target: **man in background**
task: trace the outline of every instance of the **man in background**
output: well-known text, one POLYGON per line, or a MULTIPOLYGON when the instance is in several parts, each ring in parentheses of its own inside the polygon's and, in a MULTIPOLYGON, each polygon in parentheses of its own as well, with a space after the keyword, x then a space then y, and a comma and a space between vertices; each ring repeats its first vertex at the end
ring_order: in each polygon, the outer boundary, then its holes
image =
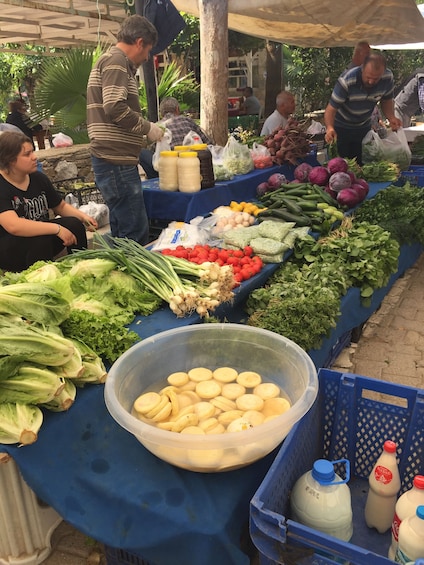
POLYGON ((424 113, 424 70, 421 70, 415 74, 396 96, 394 101, 395 107, 395 114, 402 122, 402 127, 409 127, 411 124, 411 117, 418 113, 424 113))
POLYGON ((248 86, 244 89, 243 93, 243 97, 240 107, 240 113, 248 115, 259 115, 261 110, 261 105, 258 99, 254 96, 252 88, 248 86))
POLYGON ((381 53, 371 53, 360 67, 354 67, 339 77, 335 85, 324 115, 324 120, 326 127, 325 141, 329 144, 337 141, 337 149, 340 156, 346 158, 356 158, 359 165, 362 165, 362 140, 371 128, 371 119, 375 106, 379 102, 385 117, 389 122, 391 129, 395 131, 401 126, 401 121, 395 116, 393 95, 394 85, 392 72, 386 68, 386 59, 381 53))
POLYGON ((142 245, 147 244, 149 239, 149 226, 138 168, 139 155, 146 135, 151 142, 161 140, 164 131, 157 125, 150 122, 142 116, 139 100, 138 85, 135 75, 139 66, 148 59, 151 50, 157 41, 157 30, 145 17, 138 15, 131 15, 123 21, 117 36, 117 43, 98 59, 90 74, 87 89, 87 122, 92 163, 96 183, 109 209, 111 236, 133 239, 142 245))
MULTIPOLYGON (((213 144, 212 140, 193 119, 180 113, 180 107, 176 98, 172 97, 166 97, 161 102, 159 108, 160 121, 158 123, 171 132, 171 149, 178 145, 182 145, 185 137, 191 131, 198 135, 200 143, 213 144)), ((154 178, 158 177, 158 173, 153 167, 152 161, 154 149, 142 149, 140 153, 139 162, 145 173, 147 178, 154 178)))
POLYGON ((16 100, 9 103, 9 113, 6 118, 6 123, 17 127, 23 133, 30 138, 34 149, 35 147, 33 136, 42 131, 43 129, 42 125, 38 124, 33 124, 27 113, 27 107, 23 100, 16 100))
POLYGON ((295 99, 292 93, 288 91, 281 91, 276 98, 276 108, 272 114, 265 120, 260 135, 262 136, 271 134, 275 130, 279 128, 283 128, 287 125, 289 117, 295 112, 295 99))

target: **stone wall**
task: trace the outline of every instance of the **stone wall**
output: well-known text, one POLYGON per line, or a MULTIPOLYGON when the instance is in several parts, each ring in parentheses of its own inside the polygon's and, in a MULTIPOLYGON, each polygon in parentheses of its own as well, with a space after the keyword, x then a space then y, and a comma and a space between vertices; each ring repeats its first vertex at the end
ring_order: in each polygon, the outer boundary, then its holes
POLYGON ((43 172, 49 177, 52 182, 77 177, 84 177, 86 181, 90 182, 94 180, 88 144, 82 144, 64 148, 53 148, 36 151, 37 158, 41 163, 43 168, 43 172))

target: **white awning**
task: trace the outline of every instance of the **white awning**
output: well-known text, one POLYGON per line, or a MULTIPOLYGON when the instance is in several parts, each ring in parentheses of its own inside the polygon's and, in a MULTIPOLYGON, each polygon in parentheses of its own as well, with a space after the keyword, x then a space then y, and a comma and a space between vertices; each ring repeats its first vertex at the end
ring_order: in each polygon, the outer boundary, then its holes
MULTIPOLYGON (((372 44, 403 44, 411 41, 424 42, 424 22, 414 0, 356 0, 350 3, 332 0, 228 0, 228 27, 233 30, 250 35, 302 47, 331 47, 354 46, 359 40, 365 40, 372 44)), ((199 17, 198 0, 172 0, 177 9, 199 17)))

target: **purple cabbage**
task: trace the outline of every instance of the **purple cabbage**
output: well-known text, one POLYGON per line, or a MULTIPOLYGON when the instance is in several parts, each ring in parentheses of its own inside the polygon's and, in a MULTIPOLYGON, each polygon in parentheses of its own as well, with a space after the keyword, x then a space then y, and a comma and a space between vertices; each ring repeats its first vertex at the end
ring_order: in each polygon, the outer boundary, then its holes
POLYGON ((295 168, 294 173, 294 177, 301 182, 307 182, 310 170, 313 168, 309 163, 303 162, 295 168))
POLYGON ((353 208, 361 201, 357 191, 351 188, 344 188, 337 193, 337 200, 341 206, 345 206, 349 208, 353 208))
POLYGON ((337 192, 350 187, 352 183, 350 176, 344 172, 336 172, 330 176, 328 184, 331 189, 337 192))
POLYGON ((325 167, 321 166, 316 166, 311 169, 309 173, 308 179, 310 183, 315 184, 321 186, 326 186, 328 182, 330 175, 329 171, 325 167))
POLYGON ((346 160, 340 157, 336 157, 327 162, 327 168, 331 175, 337 172, 345 172, 345 174, 348 170, 348 164, 346 160))

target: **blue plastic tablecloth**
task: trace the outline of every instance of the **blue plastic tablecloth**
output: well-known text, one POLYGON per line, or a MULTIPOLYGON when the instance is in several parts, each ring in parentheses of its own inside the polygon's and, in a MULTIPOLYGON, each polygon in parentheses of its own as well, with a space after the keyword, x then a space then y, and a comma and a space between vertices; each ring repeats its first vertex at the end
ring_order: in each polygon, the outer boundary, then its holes
MULTIPOLYGON (((256 169, 245 175, 236 175, 233 180, 216 182, 215 187, 204 189, 195 193, 171 192, 160 190, 158 179, 151 179, 143 182, 143 191, 147 214, 150 220, 161 220, 168 221, 172 220, 188 222, 195 217, 208 215, 214 208, 223 205, 228 205, 232 200, 239 201, 247 201, 255 199, 257 185, 265 181, 273 174, 278 172, 284 174, 288 180, 294 179, 294 165, 283 165, 262 169, 256 169)), ((319 163, 314 156, 309 156, 304 161, 318 167, 319 163)))

